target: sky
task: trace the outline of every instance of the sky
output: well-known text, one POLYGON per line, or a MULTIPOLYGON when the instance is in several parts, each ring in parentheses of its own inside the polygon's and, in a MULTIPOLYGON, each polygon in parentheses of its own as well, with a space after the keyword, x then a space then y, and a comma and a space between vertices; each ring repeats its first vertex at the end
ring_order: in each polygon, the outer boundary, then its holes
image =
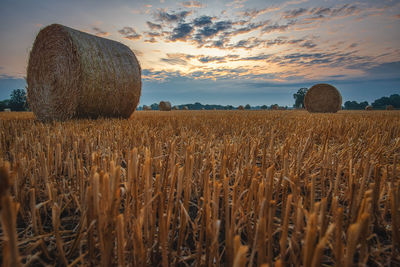
POLYGON ((323 82, 332 84, 340 90, 344 100, 372 101, 380 97, 400 92, 400 0, 363 1, 321 0, 214 0, 210 1, 128 0, 105 1, 75 0, 64 1, 52 0, 21 1, 17 0, 0 0, 0 99, 8 98, 11 90, 25 87, 26 69, 30 50, 37 34, 45 26, 56 23, 124 43, 133 50, 141 65, 143 85, 140 104, 150 104, 168 99, 173 105, 198 102, 205 104, 238 105, 242 104, 261 105, 277 104, 290 106, 294 103, 293 94, 300 88, 323 82))

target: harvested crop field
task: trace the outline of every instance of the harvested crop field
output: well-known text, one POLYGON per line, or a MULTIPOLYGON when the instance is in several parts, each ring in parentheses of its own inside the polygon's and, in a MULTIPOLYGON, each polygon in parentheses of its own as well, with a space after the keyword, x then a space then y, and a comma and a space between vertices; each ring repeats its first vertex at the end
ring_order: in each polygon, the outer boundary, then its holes
POLYGON ((1 201, 0 256, 4 266, 78 265, 183 266, 315 266, 333 265, 340 266, 383 266, 400 265, 400 111, 340 111, 335 114, 311 114, 305 111, 198 111, 144 112, 136 111, 129 120, 107 119, 44 123, 34 120, 32 113, 0 113, 0 191, 1 201))

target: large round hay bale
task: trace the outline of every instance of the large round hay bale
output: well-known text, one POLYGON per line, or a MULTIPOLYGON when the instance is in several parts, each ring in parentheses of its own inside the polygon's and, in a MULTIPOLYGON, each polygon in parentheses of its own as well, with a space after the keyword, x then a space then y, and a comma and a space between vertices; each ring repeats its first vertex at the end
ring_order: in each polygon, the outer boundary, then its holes
POLYGON ((144 111, 148 111, 151 110, 151 107, 150 107, 146 105, 144 105, 143 108, 144 111))
POLYGON ((118 42, 95 36, 62 25, 54 24, 42 29, 37 36, 31 51, 27 71, 27 89, 29 105, 38 119, 43 121, 52 120, 64 120, 74 118, 119 117, 128 118, 137 107, 141 93, 141 69, 138 61, 133 52, 126 46, 118 42))
POLYGON ((365 110, 370 111, 374 110, 372 109, 374 108, 370 105, 367 105, 365 108, 365 110))
POLYGON ((171 103, 168 101, 161 101, 159 104, 159 110, 162 111, 171 111, 171 103))
POLYGON ((392 105, 387 105, 386 108, 386 110, 394 110, 394 106, 392 105))
POLYGON ((309 89, 306 94, 304 99, 304 103, 306 108, 309 112, 334 113, 341 109, 342 99, 340 92, 334 86, 327 84, 316 84, 309 89))
POLYGON ((244 110, 244 107, 241 105, 239 105, 238 108, 238 110, 244 110))

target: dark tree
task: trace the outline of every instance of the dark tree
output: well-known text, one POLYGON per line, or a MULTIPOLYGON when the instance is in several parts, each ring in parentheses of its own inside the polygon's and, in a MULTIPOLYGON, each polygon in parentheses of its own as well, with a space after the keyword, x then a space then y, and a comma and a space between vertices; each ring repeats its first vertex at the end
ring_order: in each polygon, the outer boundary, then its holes
POLYGON ((395 109, 396 108, 400 108, 400 95, 398 94, 394 94, 389 97, 391 105, 393 105, 395 109))
POLYGON ((0 111, 4 111, 4 109, 9 108, 9 101, 7 98, 6 100, 0 101, 0 111))
POLYGON ((362 101, 364 102, 360 102, 359 105, 360 109, 363 110, 370 104, 366 101, 362 101))
POLYGON ((252 107, 248 104, 246 104, 244 108, 247 110, 250 110, 251 108, 252 107))
POLYGON ((304 99, 305 95, 308 90, 307 88, 300 88, 293 96, 295 100, 294 108, 304 108, 304 99))
POLYGON ((395 108, 400 108, 400 95, 398 94, 392 94, 394 95, 390 95, 390 97, 382 97, 378 99, 375 100, 372 104, 373 107, 377 109, 384 109, 386 106, 391 105, 395 108))
POLYGON ((356 101, 346 101, 344 104, 344 109, 349 110, 364 110, 366 106, 368 106, 369 105, 367 101, 364 101, 359 103, 356 101))
POLYGON ((263 105, 262 104, 261 109, 266 110, 264 109, 268 109, 268 106, 267 105, 263 105))
POLYGON ((159 105, 156 103, 154 103, 150 106, 152 110, 158 110, 159 109, 159 105))
POLYGON ((16 89, 14 90, 13 90, 10 96, 11 98, 9 103, 9 107, 14 111, 22 111, 27 110, 26 93, 23 89, 16 89))
POLYGON ((380 98, 375 100, 372 104, 373 107, 376 108, 380 108, 384 107, 388 105, 390 105, 390 98, 388 97, 382 97, 380 98))

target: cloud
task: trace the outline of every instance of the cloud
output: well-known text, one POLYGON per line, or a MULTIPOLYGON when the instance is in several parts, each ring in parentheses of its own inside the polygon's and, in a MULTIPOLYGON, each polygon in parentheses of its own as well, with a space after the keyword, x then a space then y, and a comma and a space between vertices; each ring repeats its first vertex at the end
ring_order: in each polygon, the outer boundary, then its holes
POLYGON ((206 56, 202 55, 197 57, 198 61, 199 61, 202 63, 207 63, 212 62, 223 63, 227 62, 228 59, 234 59, 239 58, 239 55, 233 54, 232 55, 220 56, 206 56))
POLYGON ((152 38, 146 39, 145 38, 144 42, 149 43, 156 43, 157 41, 154 37, 150 37, 152 38))
POLYGON ((181 2, 180 4, 185 7, 188 8, 202 8, 206 6, 198 1, 195 1, 191 0, 193 1, 189 1, 181 2))
POLYGON ((157 37, 162 36, 162 33, 156 32, 145 32, 146 36, 151 37, 157 37))
POLYGON ((284 12, 283 17, 283 18, 288 19, 293 19, 298 17, 306 13, 307 13, 308 9, 302 8, 297 8, 299 9, 295 9, 289 10, 284 12))
POLYGON ((322 7, 313 8, 309 10, 310 15, 312 16, 307 19, 310 20, 317 20, 326 19, 328 20, 337 17, 344 17, 357 14, 361 11, 360 10, 357 6, 348 4, 346 4, 336 8, 322 7))
POLYGON ((189 11, 183 11, 176 13, 169 13, 165 11, 161 10, 159 10, 155 15, 156 19, 160 21, 167 22, 178 22, 184 20, 185 18, 186 17, 192 13, 189 11))
POLYGON ((282 32, 288 30, 289 26, 290 26, 294 23, 292 22, 290 22, 290 23, 282 25, 280 25, 277 23, 276 23, 272 25, 268 25, 264 27, 263 27, 261 31, 264 33, 269 33, 279 31, 277 32, 282 32))
POLYGON ((196 33, 194 37, 195 40, 200 44, 204 44, 205 40, 211 38, 224 31, 232 28, 232 22, 230 21, 218 21, 211 25, 204 26, 204 27, 199 29, 196 33))
POLYGON ((162 28, 161 24, 151 23, 153 22, 147 21, 146 23, 151 30, 160 30, 162 28))
POLYGON ((241 8, 243 7, 245 2, 247 2, 247 0, 235 0, 231 2, 226 4, 226 6, 230 7, 233 6, 235 8, 241 8))
POLYGON ((157 71, 153 69, 143 69, 142 72, 143 79, 149 81, 163 81, 170 80, 174 78, 177 78, 181 76, 181 72, 179 71, 167 71, 165 70, 157 71))
POLYGON ((358 46, 360 44, 356 43, 353 43, 349 45, 349 48, 354 48, 358 46))
POLYGON ((131 27, 124 27, 124 28, 118 31, 124 38, 131 40, 137 40, 141 38, 143 36, 136 32, 136 30, 131 27))
POLYGON ((259 54, 261 55, 247 57, 239 59, 239 60, 250 61, 254 61, 265 60, 271 57, 271 55, 265 54, 259 54))
MULTIPOLYGON (((375 64, 372 66, 365 65, 364 67, 359 67, 364 70, 367 76, 372 77, 385 79, 386 78, 397 78, 399 77, 400 69, 400 61, 395 61, 391 62, 387 62, 378 64, 375 64)), ((357 66, 353 66, 351 67, 355 67, 357 66)))
POLYGON ((172 33, 169 38, 169 40, 174 41, 175 41, 179 40, 184 41, 190 36, 194 29, 190 24, 186 23, 180 23, 178 26, 173 29, 172 33))
POLYGON ((187 62, 185 60, 178 58, 161 58, 161 61, 165 62, 171 65, 187 65, 187 62))
POLYGON ((163 33, 157 32, 144 32, 144 33, 148 38, 149 36, 149 39, 145 39, 144 42, 151 43, 153 43, 157 42, 157 41, 156 37, 160 37, 164 35, 163 33))
POLYGON ((161 58, 160 60, 163 62, 165 62, 171 65, 187 65, 187 61, 194 57, 193 55, 181 53, 167 53, 167 58, 161 58))
POLYGON ((238 15, 243 17, 247 17, 251 19, 253 19, 263 14, 276 11, 280 9, 280 7, 274 6, 273 7, 269 7, 262 9, 249 9, 245 11, 238 12, 238 15))
POLYGON ((102 37, 105 37, 110 35, 110 33, 102 30, 100 28, 96 27, 92 27, 92 31, 93 31, 95 35, 102 37))
POLYGON ((309 40, 308 40, 304 42, 300 45, 300 47, 309 48, 309 49, 313 48, 317 46, 316 44, 309 40))
POLYGON ((374 62, 374 58, 367 56, 360 56, 352 52, 342 53, 344 52, 331 52, 329 53, 317 52, 315 53, 291 53, 284 55, 271 57, 268 62, 272 63, 276 63, 282 66, 295 65, 304 67, 318 65, 325 65, 329 64, 329 67, 336 67, 352 69, 359 69, 361 64, 370 64, 367 62, 374 62))
POLYGON ((287 39, 287 37, 281 37, 283 36, 273 39, 265 40, 257 38, 250 38, 243 40, 238 41, 237 43, 229 46, 229 47, 234 48, 239 48, 250 49, 261 46, 265 47, 269 47, 279 45, 298 45, 299 47, 311 49, 317 46, 312 40, 302 39, 287 39))
POLYGON ((243 27, 235 29, 227 34, 233 36, 250 32, 258 29, 262 27, 266 22, 260 22, 258 23, 250 23, 246 25, 243 27))
POLYGON ((209 16, 201 16, 201 17, 194 19, 193 22, 194 26, 199 27, 200 27, 212 24, 212 20, 213 18, 209 16))
POLYGON ((218 61, 219 63, 226 62, 225 59, 225 57, 213 57, 206 56, 198 58, 198 62, 199 61, 203 63, 207 63, 215 61, 218 61))
POLYGON ((243 48, 248 50, 259 46, 265 43, 265 40, 264 40, 254 37, 250 38, 246 38, 248 39, 238 41, 236 44, 229 45, 230 48, 243 48))

